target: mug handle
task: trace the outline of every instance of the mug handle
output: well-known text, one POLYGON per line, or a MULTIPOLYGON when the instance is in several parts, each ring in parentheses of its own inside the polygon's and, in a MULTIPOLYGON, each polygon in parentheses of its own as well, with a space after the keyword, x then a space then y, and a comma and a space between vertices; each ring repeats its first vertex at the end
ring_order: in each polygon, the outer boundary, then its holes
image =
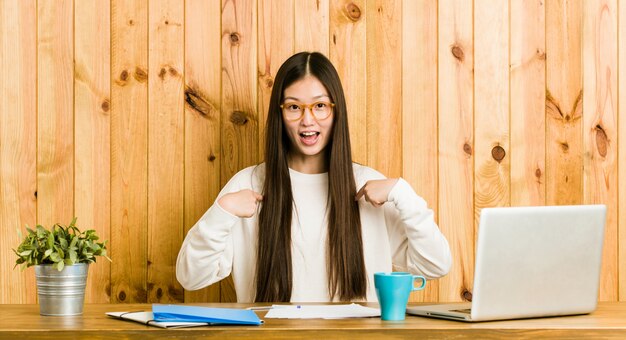
POLYGON ((424 289, 426 284, 426 278, 423 276, 417 275, 413 275, 413 282, 412 291, 415 291, 424 289), (415 286, 415 281, 417 280, 419 279, 422 281, 420 286, 418 287, 415 286))

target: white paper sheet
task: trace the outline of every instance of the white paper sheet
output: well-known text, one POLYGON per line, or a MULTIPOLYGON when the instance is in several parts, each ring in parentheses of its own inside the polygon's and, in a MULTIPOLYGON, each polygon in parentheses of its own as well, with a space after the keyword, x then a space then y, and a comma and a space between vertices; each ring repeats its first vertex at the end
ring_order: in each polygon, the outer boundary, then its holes
POLYGON ((164 328, 179 328, 190 327, 207 326, 211 324, 203 322, 162 322, 154 321, 153 312, 107 312, 106 315, 116 318, 121 319, 128 320, 144 324, 146 325, 159 327, 164 328))
POLYGON ((273 305, 272 307, 264 317, 269 318, 305 319, 312 319, 316 318, 327 319, 353 318, 374 317, 380 316, 380 309, 376 308, 366 307, 352 303, 354 304, 342 305, 273 305))

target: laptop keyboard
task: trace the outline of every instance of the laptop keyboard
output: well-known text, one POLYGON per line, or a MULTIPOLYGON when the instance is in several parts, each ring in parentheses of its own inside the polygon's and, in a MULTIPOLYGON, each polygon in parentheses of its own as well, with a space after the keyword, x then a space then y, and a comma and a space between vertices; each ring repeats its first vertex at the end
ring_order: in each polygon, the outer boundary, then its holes
POLYGON ((449 310, 452 312, 456 312, 468 314, 471 314, 471 308, 466 308, 468 309, 461 309, 453 310, 449 310))

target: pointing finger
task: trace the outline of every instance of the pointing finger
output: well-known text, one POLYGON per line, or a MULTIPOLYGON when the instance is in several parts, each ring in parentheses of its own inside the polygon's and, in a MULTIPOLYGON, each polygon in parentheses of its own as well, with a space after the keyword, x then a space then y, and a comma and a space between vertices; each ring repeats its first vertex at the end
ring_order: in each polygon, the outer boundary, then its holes
POLYGON ((365 186, 363 186, 357 193, 355 197, 355 201, 358 201, 364 194, 364 190, 365 186))

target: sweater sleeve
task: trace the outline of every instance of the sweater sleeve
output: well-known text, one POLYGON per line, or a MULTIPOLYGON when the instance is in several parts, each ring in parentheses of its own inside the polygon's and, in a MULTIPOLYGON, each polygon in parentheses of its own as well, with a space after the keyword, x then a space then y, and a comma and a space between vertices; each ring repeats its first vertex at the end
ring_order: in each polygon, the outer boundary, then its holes
MULTIPOLYGON (((190 229, 183 242, 177 258, 176 273, 177 280, 186 290, 195 290, 203 288, 219 281, 231 274, 233 258, 233 245, 231 239, 231 229, 240 219, 221 208, 217 199, 214 203, 194 226, 190 229)), ((218 198, 229 192, 234 192, 240 189, 234 177, 223 189, 218 198)))
POLYGON ((397 269, 425 276, 429 279, 439 278, 447 274, 451 268, 452 262, 449 244, 434 221, 434 212, 428 208, 426 202, 420 197, 415 192, 405 180, 400 178, 389 194, 388 201, 385 205, 385 218, 389 233, 393 264, 397 269))

